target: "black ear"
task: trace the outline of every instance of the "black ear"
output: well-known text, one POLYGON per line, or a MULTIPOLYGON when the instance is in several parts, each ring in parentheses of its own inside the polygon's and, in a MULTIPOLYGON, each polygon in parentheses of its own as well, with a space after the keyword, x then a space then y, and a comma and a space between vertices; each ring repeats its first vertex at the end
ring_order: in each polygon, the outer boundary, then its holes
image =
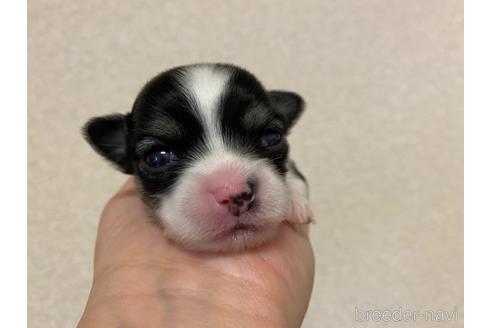
POLYGON ((92 118, 88 121, 83 128, 83 134, 88 143, 92 146, 94 150, 115 165, 117 169, 127 174, 131 174, 133 170, 128 155, 128 135, 130 120, 130 114, 124 115, 118 114, 92 118))
POLYGON ((283 116, 289 128, 293 126, 302 113, 304 109, 304 102, 301 96, 293 92, 283 91, 275 91, 277 90, 268 92, 268 95, 272 104, 277 111, 283 116))

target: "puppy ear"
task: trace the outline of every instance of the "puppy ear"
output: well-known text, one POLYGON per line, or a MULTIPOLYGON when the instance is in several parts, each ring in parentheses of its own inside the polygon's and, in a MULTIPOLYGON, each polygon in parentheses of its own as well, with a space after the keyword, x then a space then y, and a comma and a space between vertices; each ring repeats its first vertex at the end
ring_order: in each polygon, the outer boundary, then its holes
POLYGON ((285 91, 278 91, 277 90, 268 92, 268 95, 273 106, 283 117, 289 128, 293 126, 298 119, 302 113, 304 109, 304 101, 301 96, 293 92, 285 91))
POLYGON ((115 165, 117 169, 127 174, 131 174, 133 170, 128 155, 128 134, 131 114, 124 115, 120 114, 114 114, 105 116, 92 118, 87 122, 83 128, 83 134, 87 142, 92 146, 94 150, 115 165))

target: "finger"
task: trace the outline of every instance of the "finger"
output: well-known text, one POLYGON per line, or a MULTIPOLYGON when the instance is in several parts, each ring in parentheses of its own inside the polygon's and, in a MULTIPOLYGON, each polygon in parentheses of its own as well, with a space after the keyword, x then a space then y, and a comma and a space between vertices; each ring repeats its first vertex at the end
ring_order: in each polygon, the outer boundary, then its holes
POLYGON ((125 194, 129 192, 132 192, 136 190, 135 181, 133 177, 131 177, 127 179, 127 180, 120 189, 117 193, 116 195, 121 194, 125 194))
POLYGON ((302 237, 307 240, 309 240, 309 224, 293 224, 289 222, 286 223, 296 232, 296 233, 302 237))
POLYGON ((110 225, 116 222, 132 221, 133 216, 145 216, 146 214, 141 204, 136 191, 135 183, 133 178, 129 178, 123 185, 111 198, 106 205, 101 216, 101 223, 105 222, 110 225))
POLYGON ((108 202, 108 205, 113 203, 118 202, 123 199, 130 197, 131 198, 138 197, 137 189, 135 181, 136 180, 132 177, 131 177, 127 179, 127 180, 122 186, 111 198, 108 202))

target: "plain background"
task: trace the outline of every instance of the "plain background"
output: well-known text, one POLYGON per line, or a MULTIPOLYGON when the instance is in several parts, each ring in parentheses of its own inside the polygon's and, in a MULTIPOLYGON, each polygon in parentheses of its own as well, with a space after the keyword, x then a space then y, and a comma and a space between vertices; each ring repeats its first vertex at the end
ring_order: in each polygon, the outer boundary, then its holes
POLYGON ((311 302, 303 327, 462 327, 463 315, 463 3, 457 0, 229 1, 73 1, 39 0, 28 2, 28 225, 28 318, 30 327, 70 327, 76 324, 83 310, 91 285, 93 248, 99 216, 104 204, 125 179, 96 155, 82 139, 79 129, 90 116, 129 111, 135 96, 145 81, 160 71, 179 65, 205 61, 231 62, 252 70, 268 88, 293 90, 303 95, 308 105, 305 114, 290 136, 292 155, 310 181, 312 199, 318 223, 310 229, 316 256, 316 278, 311 302), (459 310, 459 320, 446 323, 425 321, 421 318, 409 323, 355 322, 355 309, 396 309, 400 307, 410 310, 459 310))

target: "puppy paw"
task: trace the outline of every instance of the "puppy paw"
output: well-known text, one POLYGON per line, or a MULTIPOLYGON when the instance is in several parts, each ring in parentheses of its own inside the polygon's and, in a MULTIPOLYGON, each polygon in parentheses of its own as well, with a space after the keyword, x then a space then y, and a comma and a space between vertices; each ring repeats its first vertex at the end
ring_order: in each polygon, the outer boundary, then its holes
POLYGON ((289 217, 287 221, 296 224, 304 224, 315 223, 314 216, 311 206, 310 202, 305 198, 300 196, 297 196, 292 199, 291 209, 289 217))

